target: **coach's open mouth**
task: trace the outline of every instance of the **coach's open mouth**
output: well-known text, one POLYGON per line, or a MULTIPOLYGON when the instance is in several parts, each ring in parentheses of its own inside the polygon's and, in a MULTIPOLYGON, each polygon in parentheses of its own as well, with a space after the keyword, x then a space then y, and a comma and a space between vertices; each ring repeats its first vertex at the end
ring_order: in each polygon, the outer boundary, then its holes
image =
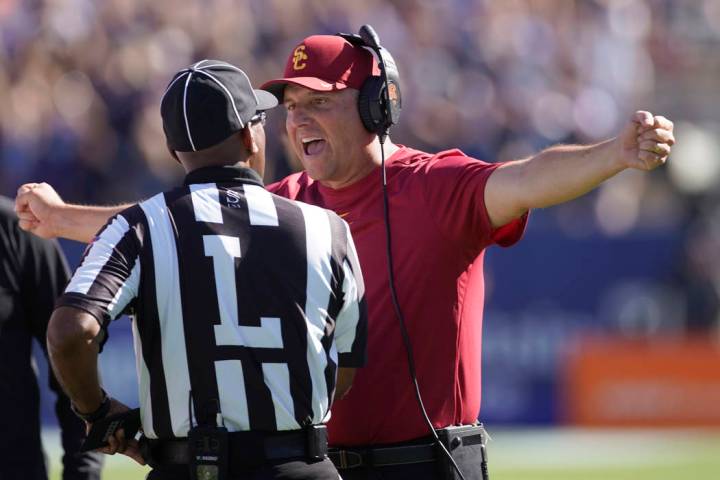
POLYGON ((316 155, 322 152, 324 149, 326 141, 319 137, 306 137, 301 140, 302 144, 303 152, 307 155, 316 155))

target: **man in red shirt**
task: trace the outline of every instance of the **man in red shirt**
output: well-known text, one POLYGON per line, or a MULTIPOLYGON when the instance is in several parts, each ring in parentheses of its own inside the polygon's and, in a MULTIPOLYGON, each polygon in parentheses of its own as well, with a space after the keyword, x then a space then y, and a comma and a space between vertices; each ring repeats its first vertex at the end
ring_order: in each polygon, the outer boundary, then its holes
MULTIPOLYGON (((671 121, 638 111, 620 136, 595 146, 557 146, 530 159, 504 164, 490 164, 467 157, 459 149, 430 154, 386 141, 385 145, 396 286, 399 302, 406 316, 420 390, 434 428, 475 423, 480 407, 481 329, 484 297, 483 256, 485 248, 496 243, 506 247, 515 243, 523 233, 529 209, 556 204, 581 195, 624 168, 651 169, 665 161, 673 142, 671 121)), ((354 47, 339 36, 311 36, 300 42, 287 62, 283 78, 266 82, 262 87, 275 94, 288 110, 286 126, 290 142, 305 170, 268 187, 277 194, 336 210, 351 225, 368 291, 369 320, 368 367, 358 371, 352 391, 334 406, 329 424, 332 445, 360 447, 411 442, 428 435, 428 429, 416 403, 389 288, 380 171, 380 147, 376 134, 366 131, 357 112, 358 92, 369 75, 379 75, 376 59, 366 48, 354 47)), ((407 469, 392 471, 396 477, 407 469)), ((344 478, 356 478, 343 471, 344 478)))
MULTIPOLYGON (((555 146, 527 159, 492 165, 466 156, 458 150, 430 154, 385 141, 392 248, 398 300, 405 315, 420 389, 430 421, 436 429, 476 423, 480 405, 480 363, 483 298, 483 252, 491 243, 509 247, 521 237, 529 210, 566 202, 588 192, 607 179, 628 168, 651 170, 664 163, 674 142, 672 121, 645 111, 635 112, 618 136, 594 145, 555 146)), ((350 224, 366 283, 369 312, 368 364, 358 371, 349 394, 335 403, 329 425, 330 443, 342 450, 334 456, 344 479, 407 478, 447 478, 443 472, 451 471, 429 439, 430 432, 416 401, 400 330, 391 300, 385 244, 385 228, 380 180, 381 147, 378 135, 365 129, 357 110, 359 90, 367 79, 378 74, 377 59, 365 48, 354 46, 339 36, 312 36, 303 40, 290 54, 283 77, 262 86, 276 95, 287 108, 286 126, 290 144, 306 170, 267 187, 271 192, 334 210, 350 224)), ((65 204, 47 184, 21 186, 16 206, 26 228, 43 236, 62 236, 87 241, 108 217, 123 207, 82 207, 65 204)), ((479 478, 481 466, 474 441, 458 443, 451 450, 466 478, 479 478)))

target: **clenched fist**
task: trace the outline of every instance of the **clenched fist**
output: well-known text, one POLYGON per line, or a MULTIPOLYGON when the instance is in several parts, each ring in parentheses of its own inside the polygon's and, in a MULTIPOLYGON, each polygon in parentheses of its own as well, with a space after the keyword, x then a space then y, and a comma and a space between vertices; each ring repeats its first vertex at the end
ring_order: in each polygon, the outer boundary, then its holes
POLYGON ((656 116, 646 111, 636 111, 623 131, 618 137, 621 150, 621 157, 627 167, 648 171, 653 169, 665 163, 669 156, 675 141, 673 133, 673 122, 662 116, 656 116))
POLYGON ((28 183, 23 185, 18 189, 15 203, 15 210, 19 219, 19 225, 22 229, 44 238, 53 238, 58 236, 59 234, 55 225, 54 216, 65 207, 65 203, 52 186, 46 183, 28 183))

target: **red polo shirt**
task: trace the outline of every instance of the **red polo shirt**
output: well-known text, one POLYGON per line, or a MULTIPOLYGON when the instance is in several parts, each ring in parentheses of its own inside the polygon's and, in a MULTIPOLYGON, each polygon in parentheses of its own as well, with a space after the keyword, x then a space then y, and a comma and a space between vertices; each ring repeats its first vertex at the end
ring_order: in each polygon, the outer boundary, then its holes
MULTIPOLYGON (((491 227, 484 201, 484 191, 487 180, 498 164, 490 164, 465 156, 459 149, 431 154, 403 147, 387 160, 387 168, 396 286, 413 348, 419 387, 429 415, 435 427, 472 423, 477 419, 481 400, 481 335, 484 295, 483 266, 484 249, 494 243, 507 247, 520 239, 526 225, 527 215, 497 230, 491 227)), ((352 388, 345 398, 335 401, 328 426, 331 444, 350 446, 398 442, 429 435, 414 395, 398 320, 393 308, 389 288, 380 173, 379 167, 363 179, 343 189, 326 188, 302 173, 292 175, 267 188, 273 193, 333 210, 349 223, 362 267, 369 310, 368 364, 357 372, 352 388)))

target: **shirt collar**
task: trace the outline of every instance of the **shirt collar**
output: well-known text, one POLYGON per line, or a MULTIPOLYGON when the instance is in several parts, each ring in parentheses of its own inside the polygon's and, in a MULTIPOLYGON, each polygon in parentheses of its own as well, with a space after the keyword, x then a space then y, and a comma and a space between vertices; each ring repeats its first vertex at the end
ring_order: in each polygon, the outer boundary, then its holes
POLYGON ((259 185, 264 187, 262 179, 257 172, 248 167, 234 166, 210 166, 196 169, 187 174, 184 181, 185 186, 192 184, 203 183, 212 183, 234 181, 242 183, 247 183, 259 185))

